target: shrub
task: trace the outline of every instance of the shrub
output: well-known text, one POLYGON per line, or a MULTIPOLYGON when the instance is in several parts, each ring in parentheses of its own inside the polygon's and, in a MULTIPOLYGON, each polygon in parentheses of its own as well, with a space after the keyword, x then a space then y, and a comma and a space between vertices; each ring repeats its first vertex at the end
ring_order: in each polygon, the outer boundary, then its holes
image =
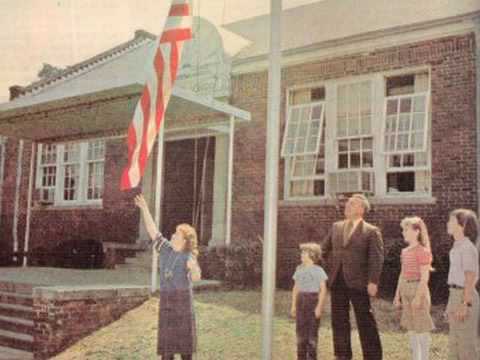
POLYGON ((262 270, 262 243, 259 239, 254 241, 250 240, 233 244, 229 246, 220 246, 204 249, 200 254, 199 261, 202 268, 203 277, 207 279, 214 279, 224 281, 225 285, 230 288, 250 288, 259 286, 261 284, 262 270))

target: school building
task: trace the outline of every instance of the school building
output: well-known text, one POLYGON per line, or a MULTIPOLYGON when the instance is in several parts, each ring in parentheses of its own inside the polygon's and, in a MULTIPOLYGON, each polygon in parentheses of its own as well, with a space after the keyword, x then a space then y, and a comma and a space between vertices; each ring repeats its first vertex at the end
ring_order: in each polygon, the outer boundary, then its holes
MULTIPOLYGON (((327 0, 283 11, 282 24, 282 97, 278 219, 278 278, 288 280, 298 259, 298 243, 323 239, 333 222, 341 218, 341 196, 360 191, 368 195, 374 208, 366 219, 382 228, 386 246, 401 238, 399 223, 403 217, 415 214, 425 219, 431 235, 434 252, 441 253, 450 245, 445 226, 449 211, 459 206, 479 210, 479 138, 480 3, 472 0, 387 2, 382 0, 346 1, 327 0)), ((136 244, 147 237, 132 198, 139 190, 123 192, 119 190, 120 175, 127 162, 126 132, 145 79, 142 70, 155 45, 155 36, 144 31, 136 31, 134 38, 80 63, 61 69, 44 66, 40 80, 26 86, 11 86, 11 101, 0 105, 1 160, 0 165, 0 251, 22 250, 28 241, 28 252, 46 251, 68 240, 97 239, 110 246, 136 244)), ((179 222, 195 223, 199 231, 201 244, 213 246, 257 239, 263 235, 269 17, 265 15, 226 25, 222 31, 235 34, 249 42, 238 54, 225 51, 219 29, 204 19, 195 19, 196 38, 185 47, 179 77, 166 114, 163 153, 155 146, 141 189, 154 209, 160 198, 162 231, 168 236, 179 222)))

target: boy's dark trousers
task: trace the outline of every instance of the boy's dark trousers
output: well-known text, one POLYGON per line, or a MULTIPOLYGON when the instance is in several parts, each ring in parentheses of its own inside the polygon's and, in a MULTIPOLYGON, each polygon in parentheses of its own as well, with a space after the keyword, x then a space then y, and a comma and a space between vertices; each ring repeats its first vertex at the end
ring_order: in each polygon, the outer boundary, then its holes
POLYGON ((320 320, 315 318, 315 309, 318 303, 318 293, 314 293, 300 292, 297 297, 296 312, 296 323, 297 345, 297 360, 317 360, 317 355, 318 331, 319 330, 320 320))

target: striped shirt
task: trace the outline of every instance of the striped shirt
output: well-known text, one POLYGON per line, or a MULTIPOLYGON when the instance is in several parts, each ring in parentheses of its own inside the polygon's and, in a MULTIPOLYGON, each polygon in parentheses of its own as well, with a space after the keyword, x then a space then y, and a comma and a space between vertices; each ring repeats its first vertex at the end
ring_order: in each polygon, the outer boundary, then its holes
POLYGON ((432 255, 430 250, 421 245, 418 245, 412 248, 406 248, 402 250, 401 257, 402 275, 404 279, 409 280, 420 280, 421 274, 421 266, 430 265, 432 261, 432 255))

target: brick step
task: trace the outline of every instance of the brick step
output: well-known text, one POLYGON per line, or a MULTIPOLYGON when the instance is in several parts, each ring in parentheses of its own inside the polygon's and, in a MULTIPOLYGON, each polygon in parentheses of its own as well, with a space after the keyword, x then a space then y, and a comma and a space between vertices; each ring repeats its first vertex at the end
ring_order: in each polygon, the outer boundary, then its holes
POLYGON ((0 316, 0 329, 15 332, 31 335, 33 335, 34 329, 34 324, 33 320, 29 320, 7 316, 0 316))
POLYGON ((31 293, 29 294, 17 292, 10 292, 0 291, 0 303, 16 304, 19 305, 32 306, 33 304, 33 297, 31 293))
POLYGON ((20 283, 9 281, 0 281, 0 291, 3 292, 17 293, 26 294, 30 294, 30 296, 33 292, 33 288, 36 286, 40 286, 26 283, 20 283))
POLYGON ((16 332, 4 330, 0 330, 0 346, 8 347, 11 348, 26 351, 33 351, 33 336, 16 332))
POLYGON ((0 360, 33 360, 34 356, 32 352, 29 352, 11 348, 9 347, 0 346, 0 360))
POLYGON ((3 316, 19 318, 29 320, 33 320, 33 318, 34 312, 32 307, 22 305, 10 304, 0 303, 0 316, 3 316))

